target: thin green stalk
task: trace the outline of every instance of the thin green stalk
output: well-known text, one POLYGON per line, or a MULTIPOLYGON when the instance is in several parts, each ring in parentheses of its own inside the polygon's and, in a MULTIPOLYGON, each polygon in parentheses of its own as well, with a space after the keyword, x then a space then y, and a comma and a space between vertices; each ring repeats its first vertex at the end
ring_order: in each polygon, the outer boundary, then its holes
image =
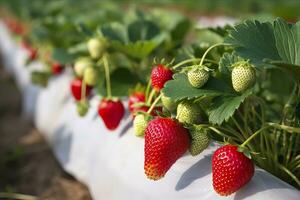
POLYGON ((215 132, 216 133, 222 136, 223 137, 227 138, 231 136, 229 136, 224 134, 214 127, 209 126, 208 128, 215 132))
POLYGON ((155 100, 147 112, 149 115, 151 113, 154 108, 161 98, 162 96, 162 92, 155 100))
POLYGON ((226 128, 224 127, 219 126, 217 127, 213 127, 224 131, 225 131, 229 133, 234 133, 230 136, 233 137, 235 137, 237 141, 243 141, 243 139, 239 133, 240 132, 238 132, 233 129, 229 127, 230 128, 226 128))
POLYGON ((299 187, 300 185, 300 181, 292 172, 282 165, 278 163, 278 164, 280 168, 281 169, 288 175, 296 182, 299 187))
POLYGON ((236 126, 237 127, 244 138, 245 140, 247 137, 244 133, 244 131, 239 124, 235 119, 234 117, 231 117, 232 120, 236 126))
POLYGON ((83 78, 82 82, 81 91, 81 97, 80 101, 85 101, 86 97, 86 84, 83 78))
POLYGON ((151 104, 151 102, 156 92, 153 88, 152 90, 147 101, 147 104, 151 104))
POLYGON ((227 45, 223 43, 218 43, 216 44, 215 44, 208 48, 203 55, 201 61, 200 60, 200 65, 201 67, 203 63, 206 56, 210 50, 218 46, 227 45))
POLYGON ((286 166, 289 161, 290 161, 293 148, 293 145, 295 141, 296 143, 295 137, 296 135, 294 134, 290 134, 290 135, 287 153, 285 159, 286 157, 286 166))
POLYGON ((0 198, 3 199, 1 198, 9 199, 24 200, 37 200, 38 198, 34 196, 21 194, 17 193, 12 193, 0 192, 0 198))
POLYGON ((146 99, 146 103, 148 100, 149 94, 151 87, 151 78, 149 78, 149 79, 146 90, 146 95, 145 93, 146 99))
MULTIPOLYGON (((193 58, 182 61, 179 63, 173 66, 172 69, 175 69, 185 64, 192 62, 196 62, 201 61, 202 57, 200 58, 193 58)), ((217 64, 219 63, 215 61, 210 59, 203 59, 206 61, 217 64)))
POLYGON ((103 58, 104 67, 106 80, 107 98, 108 96, 108 98, 112 97, 111 89, 110 78, 109 66, 108 62, 107 55, 104 55, 103 58))
POLYGON ((253 139, 253 138, 264 130, 270 127, 267 125, 263 127, 254 133, 244 142, 242 142, 244 143, 239 146, 243 147, 253 139))

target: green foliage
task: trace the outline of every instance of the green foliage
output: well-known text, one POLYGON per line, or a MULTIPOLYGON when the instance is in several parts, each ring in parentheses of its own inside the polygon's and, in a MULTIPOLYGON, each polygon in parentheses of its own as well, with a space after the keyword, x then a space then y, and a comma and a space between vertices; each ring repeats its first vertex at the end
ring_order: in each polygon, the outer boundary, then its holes
MULTIPOLYGON (((138 83, 140 82, 139 78, 127 68, 125 68, 121 67, 116 69, 111 73, 112 91, 112 95, 115 96, 126 96, 128 93, 128 89, 133 87, 138 83), (130 78, 130 79, 128 78, 129 76, 130 78)), ((99 91, 100 95, 104 96, 106 95, 105 84, 105 78, 103 72, 99 72, 99 79, 102 80, 100 84, 97 85, 98 93, 99 91)))
POLYGON ((205 96, 207 97, 218 96, 226 94, 230 94, 232 91, 223 81, 215 78, 211 77, 208 81, 203 87, 198 89, 190 85, 186 75, 182 73, 179 73, 174 75, 173 80, 168 81, 162 91, 165 95, 165 96, 169 97, 174 101, 178 101, 184 99, 190 99, 197 98, 205 96))
POLYGON ((275 66, 292 75, 295 80, 299 82, 300 78, 299 74, 300 70, 299 61, 300 63, 300 24, 299 22, 293 25, 290 25, 282 19, 278 18, 273 23, 267 22, 252 21, 248 20, 236 26, 225 40, 226 43, 236 46, 235 50, 239 56, 249 59, 258 66, 264 67, 268 64, 275 66))
POLYGON ((209 113, 209 122, 215 124, 221 124, 229 119, 239 107, 244 100, 249 96, 250 96, 252 92, 253 91, 249 90, 240 95, 223 95, 218 97, 214 99, 210 110, 209 113))

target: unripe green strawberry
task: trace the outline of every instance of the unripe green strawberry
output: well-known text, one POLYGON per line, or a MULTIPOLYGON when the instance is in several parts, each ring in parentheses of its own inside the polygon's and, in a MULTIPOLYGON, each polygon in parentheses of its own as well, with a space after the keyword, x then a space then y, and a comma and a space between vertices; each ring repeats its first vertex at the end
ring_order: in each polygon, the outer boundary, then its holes
POLYGON ((106 49, 106 43, 104 39, 97 38, 93 38, 89 40, 87 44, 87 47, 91 57, 94 59, 98 59, 102 57, 106 49))
POLYGON ((94 67, 87 67, 84 71, 83 79, 87 85, 92 86, 96 85, 98 79, 97 76, 97 72, 94 67))
POLYGON ((88 102, 85 100, 83 101, 81 101, 77 102, 76 107, 77 107, 77 111, 80 117, 81 115, 81 117, 85 116, 89 108, 88 102))
POLYGON ((93 63, 91 59, 87 57, 83 57, 81 58, 80 58, 76 61, 74 65, 74 69, 76 76, 80 77, 80 79, 83 75, 86 68, 94 66, 93 65, 93 63))
POLYGON ((254 68, 250 66, 243 66, 239 65, 241 66, 234 67, 232 71, 232 83, 233 87, 236 92, 242 92, 251 87, 255 83, 256 77, 254 68))
POLYGON ((189 129, 190 136, 191 140, 191 143, 189 148, 189 152, 190 152, 192 156, 195 156, 199 154, 208 147, 209 143, 210 143, 210 139, 208 135, 208 131, 205 129, 201 127, 193 126, 193 127, 189 129))
POLYGON ((146 116, 143 114, 139 114, 137 115, 136 115, 133 122, 134 132, 136 136, 140 137, 144 136, 145 131, 149 121, 150 121, 150 118, 146 116))
POLYGON ((200 88, 208 81, 209 77, 209 72, 206 70, 202 68, 203 69, 197 68, 191 70, 187 73, 188 79, 190 83, 193 87, 200 88))
POLYGON ((184 123, 192 124, 196 124, 200 123, 201 119, 201 113, 200 109, 198 105, 189 101, 184 101, 180 103, 179 104, 177 107, 177 114, 176 118, 179 122, 184 123))
POLYGON ((171 112, 175 111, 177 106, 176 102, 172 101, 171 98, 164 95, 162 95, 161 100, 163 105, 167 110, 171 112))

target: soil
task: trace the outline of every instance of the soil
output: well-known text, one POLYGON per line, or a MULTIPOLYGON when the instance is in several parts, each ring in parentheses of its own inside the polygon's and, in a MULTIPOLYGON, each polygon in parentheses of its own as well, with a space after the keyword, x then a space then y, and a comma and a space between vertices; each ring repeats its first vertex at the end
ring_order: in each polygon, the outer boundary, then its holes
POLYGON ((55 158, 50 148, 40 133, 36 130, 31 122, 23 118, 21 114, 22 110, 21 105, 21 95, 12 78, 2 69, 0 63, 0 199, 6 199, 1 197, 1 193, 16 193, 32 195, 42 200, 87 200, 91 199, 90 193, 86 187, 64 171, 55 158))

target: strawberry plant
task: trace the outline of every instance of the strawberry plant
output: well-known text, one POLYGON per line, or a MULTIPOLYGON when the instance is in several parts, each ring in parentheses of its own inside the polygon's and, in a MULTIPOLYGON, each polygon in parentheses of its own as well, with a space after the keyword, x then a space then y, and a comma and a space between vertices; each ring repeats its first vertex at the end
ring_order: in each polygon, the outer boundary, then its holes
POLYGON ((51 75, 60 73, 67 67, 71 68, 75 77, 71 83, 71 91, 76 103, 78 114, 83 117, 89 110, 89 96, 98 94, 101 98, 98 109, 99 116, 108 130, 117 129, 126 111, 121 100, 128 95, 129 90, 137 85, 142 85, 130 91, 128 99, 128 107, 133 116, 134 132, 136 136, 145 138, 144 155, 144 172, 149 179, 156 180, 163 178, 178 159, 188 150, 193 157, 204 151, 212 141, 224 144, 214 152, 212 160, 212 183, 216 192, 221 195, 229 195, 237 191, 249 182, 254 174, 254 165, 264 169, 300 189, 300 36, 300 22, 290 24, 280 18, 270 21, 245 20, 232 27, 204 28, 193 29, 190 20, 175 12, 159 11, 150 9, 146 12, 138 9, 129 9, 125 12, 119 12, 120 8, 101 5, 94 1, 89 6, 74 2, 74 9, 64 9, 71 4, 64 0, 61 4, 53 2, 46 10, 38 11, 33 8, 31 15, 38 13, 39 17, 29 16, 25 19, 35 19, 32 27, 28 25, 31 34, 26 34, 18 20, 14 19, 8 24, 12 31, 21 35, 23 44, 30 54, 29 60, 42 60, 48 68, 42 71, 33 71, 32 81, 45 86, 51 75), (157 63, 157 58, 163 58, 157 63))

